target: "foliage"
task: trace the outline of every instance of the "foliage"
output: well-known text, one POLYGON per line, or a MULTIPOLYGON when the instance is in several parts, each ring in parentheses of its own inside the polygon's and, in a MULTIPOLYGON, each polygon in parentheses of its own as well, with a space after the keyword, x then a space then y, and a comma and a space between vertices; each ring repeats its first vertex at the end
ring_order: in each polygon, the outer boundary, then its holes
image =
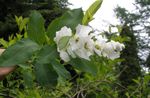
MULTIPOLYGON (((27 20, 20 17, 16 19, 20 29, 20 31, 24 31, 27 35, 24 36, 8 47, 5 51, 0 57, 0 67, 11 66, 18 66, 17 71, 16 69, 17 74, 13 73, 4 80, 0 86, 1 87, 0 91, 0 95, 9 98, 27 98, 25 97, 32 98, 90 98, 115 98, 119 97, 120 90, 118 90, 118 86, 122 88, 128 89, 120 84, 117 79, 118 75, 116 67, 118 63, 122 62, 122 59, 115 59, 111 60, 104 56, 92 55, 90 58, 91 61, 81 58, 73 58, 68 62, 63 62, 59 56, 59 51, 57 45, 53 40, 55 33, 59 30, 64 26, 69 26, 75 33, 75 28, 78 24, 82 24, 82 22, 85 17, 83 13, 82 9, 75 9, 66 12, 60 17, 52 21, 47 28, 44 25, 44 19, 41 14, 37 11, 33 11, 30 16, 27 20), (14 75, 15 79, 11 79, 14 75), (15 80, 18 78, 20 79, 15 80)), ((149 77, 144 79, 147 81, 144 81, 143 88, 145 92, 145 97, 149 89, 146 88, 149 77)), ((92 5, 89 9, 96 9, 87 11, 95 11, 89 13, 94 13, 98 10, 100 6, 96 8, 92 5)), ((138 97, 138 94, 127 92, 126 96, 131 97, 134 95, 138 97)), ((62 39, 63 44, 67 42, 62 39)), ((89 23, 89 20, 86 20, 85 23, 89 23)), ((138 83, 139 80, 133 80, 138 83)), ((119 50, 121 50, 120 47, 118 46, 119 50)), ((139 92, 142 89, 138 89, 139 92)), ((63 47, 65 46, 60 46, 63 47)))
POLYGON ((1 44, 3 48, 7 48, 17 42, 17 41, 22 39, 23 38, 27 38, 27 30, 26 32, 27 28, 26 26, 29 20, 27 19, 29 18, 23 18, 22 16, 20 17, 15 16, 16 22, 18 26, 19 30, 19 34, 18 32, 15 37, 12 33, 8 38, 8 41, 4 40, 4 38, 0 38, 0 46, 1 44), (23 31, 24 31, 24 35, 20 33, 23 31))

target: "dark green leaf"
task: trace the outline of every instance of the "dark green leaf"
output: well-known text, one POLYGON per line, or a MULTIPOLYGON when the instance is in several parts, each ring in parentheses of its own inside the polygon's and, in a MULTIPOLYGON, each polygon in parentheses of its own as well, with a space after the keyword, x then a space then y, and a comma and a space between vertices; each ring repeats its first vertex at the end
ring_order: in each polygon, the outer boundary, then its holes
POLYGON ((37 60, 36 61, 38 65, 39 63, 42 67, 42 64, 44 67, 44 64, 51 64, 56 72, 57 72, 58 75, 63 78, 66 79, 70 78, 70 76, 69 72, 65 69, 63 65, 60 64, 57 60, 59 57, 57 50, 56 52, 56 47, 54 46, 44 46, 43 49, 40 50, 38 56, 37 60))
POLYGON ((35 70, 36 78, 39 84, 45 86, 56 86, 57 82, 58 75, 57 74, 50 62, 54 60, 58 57, 58 52, 57 54, 56 47, 54 46, 45 46, 39 51, 37 61, 36 59, 34 66, 35 64, 35 70))
POLYGON ((98 70, 98 66, 95 64, 94 63, 94 62, 83 59, 79 58, 81 59, 77 58, 76 59, 72 59, 70 62, 70 64, 77 68, 78 70, 90 73, 94 75, 96 75, 98 70))
POLYGON ((35 41, 40 44, 43 44, 46 40, 46 35, 44 25, 44 19, 40 13, 36 11, 33 11, 30 16, 28 26, 27 33, 29 38, 35 41))
POLYGON ((37 51, 40 47, 38 44, 28 39, 24 39, 19 41, 18 42, 11 46, 7 48, 4 52, 0 57, 0 66, 14 66, 25 62, 29 60, 35 51, 37 51))
POLYGON ((55 36, 56 31, 59 31, 62 27, 66 26, 72 28, 70 29, 75 30, 75 28, 77 25, 82 23, 83 16, 83 12, 82 9, 77 9, 69 11, 68 11, 64 14, 62 14, 64 15, 60 17, 51 22, 51 23, 48 27, 47 33, 48 37, 50 37, 53 41, 53 39, 55 36))
POLYGON ((39 51, 37 60, 36 61, 37 63, 44 64, 50 63, 50 61, 52 61, 59 57, 59 54, 58 54, 56 46, 45 46, 39 51))
POLYGON ((34 85, 34 80, 35 78, 33 73, 32 66, 30 66, 26 64, 19 64, 18 66, 22 68, 21 73, 22 71, 22 75, 24 82, 25 86, 28 88, 32 88, 34 85))
POLYGON ((56 86, 57 82, 57 80, 58 76, 56 72, 51 65, 52 64, 42 64, 36 63, 35 66, 35 71, 36 79, 39 84, 43 86, 50 86, 48 87, 52 86, 56 86))
POLYGON ((59 62, 55 60, 51 62, 51 63, 53 67, 56 71, 59 76, 64 79, 69 79, 71 77, 70 74, 61 63, 60 65, 60 62, 59 62))

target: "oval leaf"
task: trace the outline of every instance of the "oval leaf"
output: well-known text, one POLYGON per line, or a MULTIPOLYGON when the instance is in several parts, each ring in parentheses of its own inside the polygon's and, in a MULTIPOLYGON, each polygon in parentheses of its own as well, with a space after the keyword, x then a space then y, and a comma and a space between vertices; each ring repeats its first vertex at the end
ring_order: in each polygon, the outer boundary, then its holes
POLYGON ((28 24, 27 33, 29 38, 35 41, 40 44, 43 44, 46 40, 46 33, 45 32, 44 21, 45 23, 44 19, 40 13, 36 11, 33 11, 30 15, 29 21, 28 24))
POLYGON ((0 57, 0 66, 14 66, 25 62, 29 60, 35 51, 36 51, 41 47, 36 43, 34 42, 29 39, 25 39, 18 41, 18 42, 11 46, 7 48, 4 52, 0 57))

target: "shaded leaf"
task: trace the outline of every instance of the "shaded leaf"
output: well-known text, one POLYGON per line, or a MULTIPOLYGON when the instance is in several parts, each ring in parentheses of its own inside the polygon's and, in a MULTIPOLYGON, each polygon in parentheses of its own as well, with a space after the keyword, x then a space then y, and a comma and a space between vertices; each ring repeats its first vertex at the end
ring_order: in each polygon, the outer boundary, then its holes
POLYGON ((59 64, 61 63, 55 60, 51 62, 51 63, 53 67, 56 71, 59 76, 64 79, 68 79, 72 77, 71 76, 70 74, 65 68, 62 64, 59 64))
POLYGON ((40 13, 36 11, 33 11, 30 15, 29 21, 28 24, 27 33, 29 38, 35 41, 40 44, 43 44, 46 40, 46 33, 45 32, 44 21, 45 23, 44 19, 40 13))
POLYGON ((36 63, 35 66, 35 73, 37 82, 42 86, 47 86, 51 87, 49 86, 53 87, 51 86, 56 86, 57 82, 57 80, 58 76, 56 72, 51 65, 52 64, 42 64, 36 63))
POLYGON ((45 64, 49 63, 59 57, 59 54, 58 54, 56 46, 52 45, 54 46, 49 46, 47 45, 43 47, 38 53, 38 57, 36 61, 36 62, 41 64, 45 64))
POLYGON ((56 47, 54 46, 44 46, 38 53, 37 61, 36 59, 34 66, 35 64, 35 69, 36 79, 40 85, 45 86, 56 86, 57 82, 58 75, 57 74, 50 62, 54 60, 58 57, 58 52, 57 54, 56 47))
MULTIPOLYGON (((36 64, 43 66, 45 66, 45 64, 49 64, 52 65, 52 66, 56 72, 59 76, 60 77, 64 79, 66 79, 70 78, 70 76, 69 72, 65 69, 63 65, 60 64, 57 60, 59 57, 59 55, 57 51, 56 50, 56 46, 44 46, 43 49, 40 50, 38 56, 37 61, 36 59, 36 64)), ((57 78, 56 76, 55 78, 57 78)))
POLYGON ((71 66, 72 64, 73 66, 81 71, 87 72, 92 74, 95 75, 97 74, 98 68, 94 63, 94 62, 83 59, 79 58, 81 59, 77 58, 76 59, 72 59, 70 62, 71 66))

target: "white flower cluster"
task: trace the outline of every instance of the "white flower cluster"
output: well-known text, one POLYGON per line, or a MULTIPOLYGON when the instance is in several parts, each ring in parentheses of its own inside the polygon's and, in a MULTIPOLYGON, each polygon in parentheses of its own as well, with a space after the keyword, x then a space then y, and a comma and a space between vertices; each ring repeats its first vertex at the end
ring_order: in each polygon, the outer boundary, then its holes
POLYGON ((74 35, 71 29, 66 27, 67 26, 62 27, 61 30, 56 32, 56 37, 54 39, 57 45, 57 49, 60 54, 61 59, 67 62, 71 59, 69 58, 77 58, 75 57, 83 58, 87 60, 90 60, 90 56, 95 54, 96 53, 97 55, 106 57, 113 60, 114 59, 119 58, 120 54, 120 52, 124 47, 124 45, 118 42, 112 41, 108 42, 108 39, 107 39, 101 35, 97 34, 92 32, 92 28, 88 26, 80 25, 80 24, 76 27, 76 31, 74 35))

